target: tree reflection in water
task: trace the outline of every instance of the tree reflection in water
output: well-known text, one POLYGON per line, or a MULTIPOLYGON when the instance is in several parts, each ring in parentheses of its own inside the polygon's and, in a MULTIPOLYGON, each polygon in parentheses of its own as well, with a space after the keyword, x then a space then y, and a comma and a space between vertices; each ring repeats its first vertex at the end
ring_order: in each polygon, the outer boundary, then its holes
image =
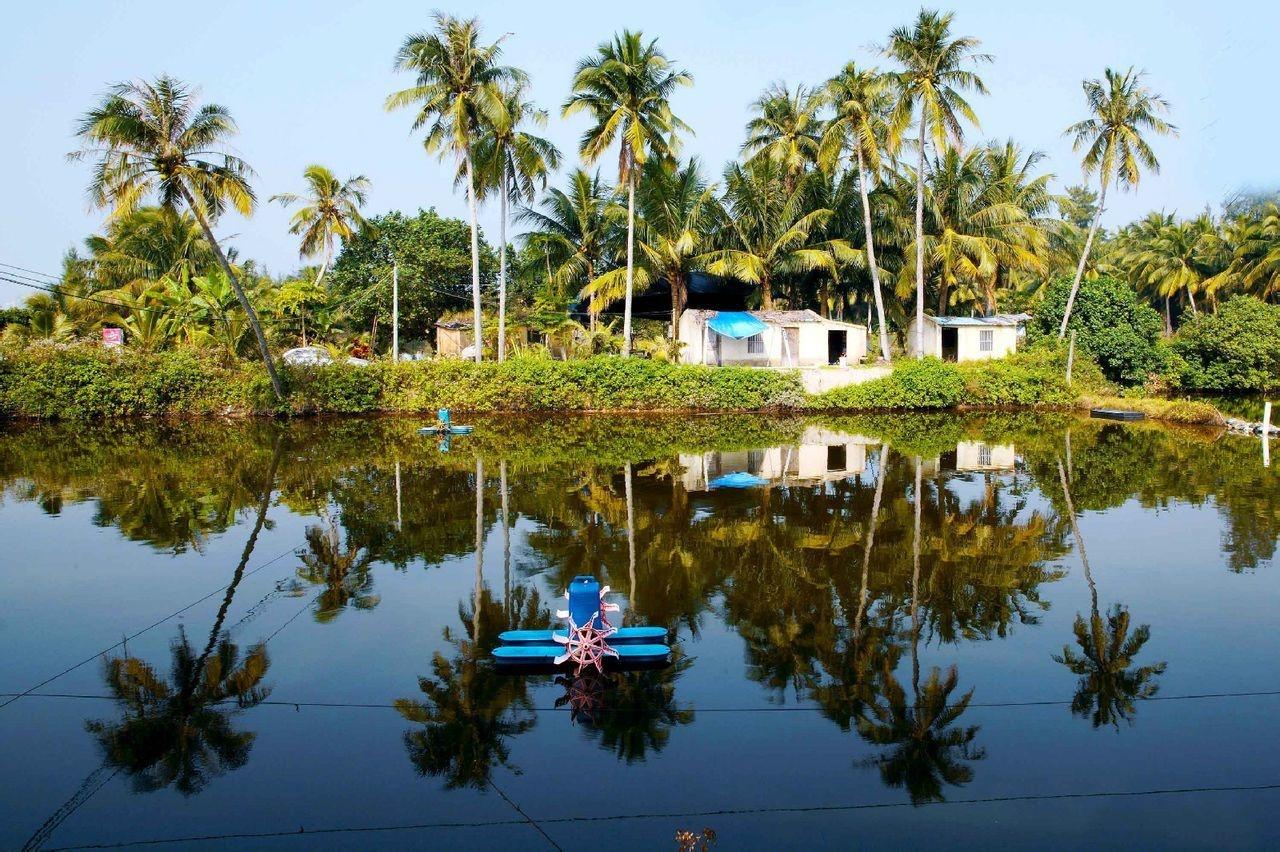
MULTIPOLYGON (((336 521, 326 513, 325 525, 310 525, 305 532, 307 547, 297 554, 304 565, 297 570, 297 579, 311 585, 324 587, 313 604, 315 621, 323 623, 333 620, 347 607, 363 610, 373 609, 380 601, 380 596, 375 593, 372 572, 372 557, 367 549, 351 543, 349 534, 345 548, 336 521)), ((296 595, 304 594, 303 587, 295 581, 289 590, 296 595)))
POLYGON ((1134 659, 1150 638, 1150 627, 1143 623, 1130 634, 1131 616, 1127 608, 1116 602, 1104 618, 1100 611, 1097 586, 1091 571, 1085 546, 1078 526, 1068 476, 1060 458, 1057 469, 1068 516, 1077 545, 1084 576, 1090 591, 1091 610, 1088 622, 1078 613, 1073 624, 1073 632, 1080 654, 1065 645, 1061 655, 1053 655, 1052 659, 1080 677, 1071 704, 1071 714, 1090 719, 1094 728, 1110 725, 1117 729, 1121 720, 1133 725, 1136 712, 1136 701, 1155 697, 1159 688, 1156 678, 1165 672, 1168 663, 1162 661, 1149 665, 1135 667, 1134 659))
POLYGON ((510 602, 496 601, 487 587, 482 587, 469 610, 459 609, 462 633, 446 627, 443 639, 456 650, 450 657, 436 651, 431 662, 431 675, 420 676, 418 686, 426 700, 401 698, 394 705, 402 717, 416 726, 402 737, 411 762, 421 775, 444 778, 448 788, 486 788, 493 769, 500 766, 519 771, 509 763, 509 740, 531 729, 537 721, 524 679, 497 671, 490 656, 502 631, 512 629, 538 629, 551 627, 551 614, 536 589, 522 586, 513 589, 510 602))
POLYGON ((256 733, 236 730, 232 720, 239 713, 265 700, 271 690, 262 684, 270 664, 264 644, 253 645, 244 657, 224 632, 207 657, 196 654, 183 630, 170 646, 171 661, 169 680, 165 680, 146 662, 128 655, 107 661, 104 681, 114 700, 125 712, 121 719, 111 722, 89 721, 85 728, 97 738, 107 762, 124 770, 132 778, 136 791, 148 792, 171 786, 187 797, 199 792, 212 778, 246 764, 256 733))

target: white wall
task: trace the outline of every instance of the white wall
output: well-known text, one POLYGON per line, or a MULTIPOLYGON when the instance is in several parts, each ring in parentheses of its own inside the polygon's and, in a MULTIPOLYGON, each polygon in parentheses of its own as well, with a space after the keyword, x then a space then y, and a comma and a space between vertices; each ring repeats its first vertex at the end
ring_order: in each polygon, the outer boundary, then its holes
POLYGON ((962 326, 958 330, 958 361, 969 361, 1002 358, 1016 351, 1017 345, 1017 328, 1012 326, 992 326, 988 328, 992 333, 993 347, 991 351, 982 351, 980 347, 981 327, 962 326))
MULTIPOLYGON (((855 364, 864 359, 867 351, 866 327, 832 322, 805 322, 784 326, 770 324, 762 334, 765 353, 748 353, 748 340, 720 337, 720 363, 725 365, 784 366, 822 366, 828 364, 827 333, 830 328, 846 331, 848 363, 855 364), (795 346, 783 346, 786 327, 797 331, 797 342, 795 346)), ((679 339, 686 343, 681 353, 681 363, 716 364, 714 338, 719 336, 707 330, 705 323, 695 320, 693 312, 686 312, 681 318, 679 325, 679 339)))

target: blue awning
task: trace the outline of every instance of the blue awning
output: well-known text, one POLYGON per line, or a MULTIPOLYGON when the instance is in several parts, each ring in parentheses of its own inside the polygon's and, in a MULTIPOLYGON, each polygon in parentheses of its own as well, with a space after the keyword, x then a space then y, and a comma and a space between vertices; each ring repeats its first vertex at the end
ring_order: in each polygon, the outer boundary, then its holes
POLYGON ((740 471, 723 475, 707 484, 710 489, 730 488, 739 489, 763 486, 768 484, 767 480, 744 471, 740 471))
POLYGON ((738 339, 745 339, 762 333, 767 329, 767 325, 757 318, 746 312, 733 312, 721 311, 708 320, 708 326, 714 331, 723 336, 738 339))

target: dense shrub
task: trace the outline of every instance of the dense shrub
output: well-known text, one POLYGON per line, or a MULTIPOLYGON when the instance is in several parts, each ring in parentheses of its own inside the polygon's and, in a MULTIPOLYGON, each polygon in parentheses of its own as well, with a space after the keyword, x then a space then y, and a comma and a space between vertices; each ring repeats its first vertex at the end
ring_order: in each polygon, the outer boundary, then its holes
POLYGON ((1182 387, 1226 392, 1269 391, 1280 387, 1280 306, 1267 304, 1253 297, 1238 296, 1223 303, 1215 314, 1202 313, 1182 325, 1173 344, 1173 352, 1180 360, 1178 364, 1182 387))
MULTIPOLYGON (((1068 328, 1077 330, 1077 348, 1095 359, 1109 380, 1123 384, 1138 385, 1146 381, 1149 374, 1161 371, 1163 363, 1159 346, 1162 322, 1158 312, 1139 300, 1133 288, 1120 280, 1104 277, 1082 281, 1072 312, 1068 328)), ((1049 285, 1028 326, 1028 335, 1031 342, 1047 338, 1056 338, 1071 288, 1071 278, 1064 276, 1049 285)))
POLYGON ((1107 383, 1100 368, 1088 355, 1078 352, 1073 367, 1072 384, 1066 382, 1067 348, 1051 338, 1042 340, 1035 345, 1002 359, 964 363, 960 368, 965 384, 964 404, 975 406, 1068 406, 1083 392, 1096 392, 1106 389, 1107 383))
POLYGON ((890 375, 873 381, 831 390, 812 399, 811 406, 819 409, 848 410, 931 409, 954 407, 962 402, 964 391, 964 381, 958 366, 933 358, 919 360, 910 359, 898 361, 890 375))

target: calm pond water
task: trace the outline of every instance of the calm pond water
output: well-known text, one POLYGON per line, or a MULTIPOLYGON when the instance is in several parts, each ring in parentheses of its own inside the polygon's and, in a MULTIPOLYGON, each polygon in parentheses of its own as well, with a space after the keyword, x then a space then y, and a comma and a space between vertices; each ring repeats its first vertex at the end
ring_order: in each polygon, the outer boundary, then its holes
POLYGON ((1276 847, 1280 842, 1280 619, 1280 465, 1263 468, 1259 440, 1054 414, 801 420, 748 417, 479 419, 476 433, 442 447, 406 419, 120 427, 13 426, 0 433, 0 544, 6 593, 0 616, 0 848, 162 843, 259 848, 392 847, 674 849, 676 832, 714 830, 719 849, 871 846, 1276 847), (549 625, 568 580, 586 572, 611 585, 625 623, 665 626, 674 650, 668 667, 587 677, 496 672, 488 658, 502 629, 549 625))

